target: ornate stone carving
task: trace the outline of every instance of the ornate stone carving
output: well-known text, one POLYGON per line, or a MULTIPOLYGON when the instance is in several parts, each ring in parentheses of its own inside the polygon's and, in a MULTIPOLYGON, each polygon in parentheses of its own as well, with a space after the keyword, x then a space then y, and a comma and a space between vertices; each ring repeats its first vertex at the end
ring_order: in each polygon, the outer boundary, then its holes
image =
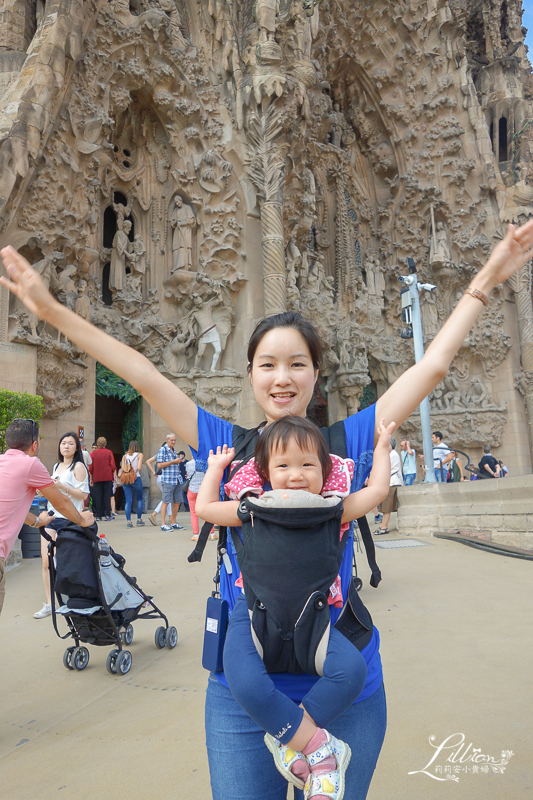
MULTIPOLYGON (((421 297, 426 340, 431 340, 510 221, 520 222, 531 215, 532 87, 516 3, 479 3, 368 5, 340 2, 253 0, 133 0, 108 4, 47 6, 34 36, 31 25, 17 45, 19 71, 3 77, 0 105, 0 227, 2 243, 13 242, 36 264, 56 296, 106 331, 138 349, 209 408, 237 419, 242 383, 230 370, 245 368, 242 346, 254 319, 289 308, 303 312, 319 326, 329 344, 323 367, 334 415, 355 411, 370 381, 380 395, 413 361, 412 343, 399 338, 401 327, 398 275, 405 273, 405 257, 415 257, 420 280, 438 284, 434 295, 421 297)), ((493 291, 489 311, 481 316, 455 359, 453 371, 432 394, 432 414, 450 436, 452 421, 472 447, 501 436, 511 395, 509 350, 519 335, 524 409, 513 407, 513 418, 533 426, 533 311, 530 264, 510 287, 493 291)), ((84 370, 82 354, 11 301, 8 314, 9 337, 37 346, 48 395, 58 379, 49 356, 84 370)), ((77 402, 82 383, 57 384, 58 396, 77 402)), ((7 6, 0 25, 11 33, 7 6)))

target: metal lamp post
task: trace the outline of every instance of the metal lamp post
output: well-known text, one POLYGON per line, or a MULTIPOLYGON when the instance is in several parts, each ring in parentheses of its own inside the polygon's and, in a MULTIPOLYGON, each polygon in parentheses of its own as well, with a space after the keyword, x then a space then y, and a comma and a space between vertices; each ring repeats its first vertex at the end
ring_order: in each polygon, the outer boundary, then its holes
MULTIPOLYGON (((413 338, 415 360, 415 364, 421 360, 424 354, 423 336, 419 294, 420 290, 434 291, 437 286, 430 284, 422 284, 418 282, 414 259, 407 257, 407 264, 410 274, 406 276, 400 276, 399 279, 405 286, 401 293, 402 303, 402 319, 409 327, 402 329, 401 338, 413 338)), ((427 395, 419 405, 422 433, 424 458, 426 469, 424 482, 435 483, 436 479, 434 468, 429 403, 427 395)))

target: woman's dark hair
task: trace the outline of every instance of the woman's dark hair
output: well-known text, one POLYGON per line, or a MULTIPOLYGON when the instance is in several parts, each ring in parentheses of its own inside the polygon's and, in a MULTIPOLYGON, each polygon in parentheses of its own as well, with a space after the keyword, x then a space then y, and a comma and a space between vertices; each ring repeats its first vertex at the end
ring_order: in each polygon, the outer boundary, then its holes
POLYGON ((80 441, 77 434, 74 432, 66 432, 60 438, 58 444, 58 462, 64 462, 64 457, 61 451, 61 444, 64 439, 70 437, 74 439, 76 447, 72 462, 69 469, 73 470, 77 462, 85 466, 85 462, 82 451, 80 441))
POLYGON ((292 328, 298 332, 302 336, 306 343, 310 353, 314 368, 319 369, 321 364, 323 349, 323 344, 319 335, 312 323, 297 312, 289 311, 264 318, 255 328, 249 340, 247 353, 248 365, 248 372, 250 372, 253 364, 253 360, 258 346, 262 338, 270 331, 279 328, 292 328))
POLYGON ((128 450, 128 454, 132 454, 136 452, 139 453, 140 449, 139 444, 137 440, 131 440, 129 444, 128 450))
POLYGON ((310 421, 304 417, 294 416, 285 416, 266 426, 258 439, 255 450, 255 465, 261 479, 265 481, 269 480, 268 468, 270 457, 275 450, 279 450, 284 453, 290 440, 294 438, 301 449, 306 448, 310 450, 316 449, 322 469, 323 482, 325 483, 332 469, 332 461, 324 438, 319 429, 310 421))

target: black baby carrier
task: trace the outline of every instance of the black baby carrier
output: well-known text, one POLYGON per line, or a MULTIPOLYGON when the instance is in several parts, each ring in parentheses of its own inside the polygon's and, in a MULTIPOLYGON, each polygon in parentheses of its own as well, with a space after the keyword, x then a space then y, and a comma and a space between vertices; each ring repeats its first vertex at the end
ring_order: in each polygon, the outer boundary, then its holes
MULTIPOLYGON (((307 673, 321 676, 329 639, 331 620, 328 598, 330 588, 339 572, 349 531, 339 538, 344 503, 338 498, 325 498, 305 492, 277 490, 264 493, 260 498, 249 497, 241 501, 238 514, 242 524, 242 542, 237 531, 230 530, 243 578, 243 585, 250 616, 254 643, 269 672, 307 673)), ((342 611, 335 627, 361 651, 370 641, 373 629, 371 616, 359 597, 355 582, 352 578, 342 611)), ((259 429, 248 431, 235 426, 233 444, 239 464, 230 474, 230 478, 253 456, 259 429)), ((331 453, 346 457, 345 423, 341 422, 322 430, 331 453)), ((200 560, 211 525, 207 524, 202 532, 189 561, 200 560)), ((381 578, 372 547, 367 556, 372 569, 371 585, 377 586, 381 578)), ((226 551, 226 532, 221 530, 219 542, 219 567, 226 551)))

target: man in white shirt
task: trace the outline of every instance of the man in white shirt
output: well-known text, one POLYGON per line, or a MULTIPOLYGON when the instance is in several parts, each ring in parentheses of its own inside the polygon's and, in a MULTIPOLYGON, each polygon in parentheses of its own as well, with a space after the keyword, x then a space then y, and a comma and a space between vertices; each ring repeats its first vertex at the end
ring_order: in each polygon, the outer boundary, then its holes
POLYGON ((411 486, 414 482, 416 478, 416 451, 411 448, 409 440, 404 440, 400 442, 401 450, 401 457, 403 477, 405 486, 411 486))
POLYGON ((450 453, 450 449, 447 444, 442 441, 443 434, 439 431, 433 431, 432 436, 433 450, 434 468, 437 482, 447 482, 448 464, 443 462, 450 453))

